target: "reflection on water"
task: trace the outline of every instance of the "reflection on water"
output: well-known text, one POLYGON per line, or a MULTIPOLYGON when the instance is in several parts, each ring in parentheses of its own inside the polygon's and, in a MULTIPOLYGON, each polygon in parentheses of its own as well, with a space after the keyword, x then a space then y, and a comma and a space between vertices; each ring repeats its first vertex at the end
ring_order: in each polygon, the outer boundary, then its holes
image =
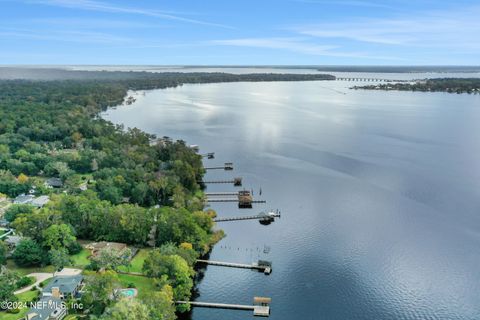
MULTIPOLYGON (((261 186, 266 205, 257 205, 251 210, 239 210, 232 204, 216 204, 212 206, 223 216, 252 213, 271 208, 281 208, 282 218, 267 227, 253 221, 228 222, 221 225, 228 235, 212 250, 211 259, 247 263, 263 258, 273 261, 273 273, 269 276, 249 270, 209 266, 198 286, 199 301, 251 304, 253 296, 268 296, 273 298, 271 319, 480 319, 480 278, 477 273, 480 262, 480 125, 480 96, 431 93, 392 92, 349 90, 350 82, 314 82, 236 83, 188 85, 179 88, 153 91, 137 96, 137 103, 108 111, 107 119, 150 132, 182 139, 201 146, 203 152, 216 152, 216 160, 204 160, 212 163, 235 162, 235 172, 209 172, 209 179, 244 176, 244 184, 257 195, 261 186), (270 253, 263 253, 264 244, 271 247, 270 253)), ((244 319, 253 317, 249 312, 208 309, 196 309, 191 313, 194 320, 244 319)), ((210 186, 208 191, 231 191, 234 187, 227 185, 210 186)))

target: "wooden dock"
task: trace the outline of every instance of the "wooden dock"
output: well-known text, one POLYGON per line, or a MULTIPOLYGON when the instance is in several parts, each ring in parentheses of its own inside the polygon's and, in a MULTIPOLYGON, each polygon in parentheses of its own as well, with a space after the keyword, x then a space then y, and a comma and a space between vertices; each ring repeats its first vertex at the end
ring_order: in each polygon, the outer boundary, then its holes
POLYGON ((206 167, 203 169, 208 170, 233 170, 233 163, 224 163, 224 165, 222 166, 206 167))
POLYGON ((236 199, 232 198, 207 198, 207 202, 238 202, 238 207, 241 208, 252 208, 252 204, 255 203, 264 203, 267 201, 261 200, 253 200, 253 197, 250 191, 246 190, 242 190, 235 193, 213 193, 209 195, 212 196, 221 196, 219 197, 228 196, 232 196, 236 195, 237 197, 236 199))
POLYGON ((211 153, 202 154, 202 157, 209 159, 214 159, 215 157, 215 153, 213 152, 209 152, 211 153))
POLYGON ((206 202, 210 203, 217 202, 238 202, 238 208, 252 208, 252 204, 257 203, 266 203, 266 200, 253 200, 253 197, 250 191, 246 190, 242 190, 237 192, 224 192, 206 193, 207 197, 206 202), (237 196, 237 198, 222 198, 226 196, 237 196), (220 197, 218 198, 209 198, 213 196, 214 197, 220 197))
POLYGON ((242 186, 242 178, 240 177, 236 177, 232 180, 217 180, 203 181, 199 181, 199 183, 208 184, 232 184, 235 186, 242 186))
POLYGON ((249 305, 234 304, 218 303, 205 302, 187 301, 175 301, 176 304, 188 304, 193 307, 216 308, 227 309, 244 310, 253 311, 253 315, 256 316, 268 317, 270 314, 270 307, 268 303, 249 305))
POLYGON ((267 275, 269 275, 272 271, 272 263, 268 261, 260 260, 257 263, 247 264, 234 263, 218 261, 197 259, 197 263, 205 264, 210 265, 227 267, 248 269, 257 270, 262 272, 267 275))
POLYGON ((205 194, 207 197, 210 196, 238 196, 238 192, 206 192, 205 194))
POLYGON ((244 216, 225 217, 221 218, 216 218, 212 220, 215 222, 226 222, 230 221, 249 220, 259 220, 262 222, 267 222, 269 223, 274 221, 274 218, 280 218, 281 216, 280 211, 276 210, 278 211, 273 212, 273 211, 267 213, 263 212, 259 213, 258 215, 244 216))

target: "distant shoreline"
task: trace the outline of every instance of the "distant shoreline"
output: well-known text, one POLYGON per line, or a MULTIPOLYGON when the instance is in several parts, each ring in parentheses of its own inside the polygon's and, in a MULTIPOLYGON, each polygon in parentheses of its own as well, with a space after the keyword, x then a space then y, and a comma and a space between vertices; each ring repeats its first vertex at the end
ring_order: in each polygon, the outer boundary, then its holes
POLYGON ((350 89, 380 90, 389 91, 408 91, 431 92, 444 92, 462 94, 460 93, 476 94, 480 94, 480 78, 435 78, 437 79, 418 80, 414 83, 396 83, 380 84, 361 86, 355 86, 350 89))

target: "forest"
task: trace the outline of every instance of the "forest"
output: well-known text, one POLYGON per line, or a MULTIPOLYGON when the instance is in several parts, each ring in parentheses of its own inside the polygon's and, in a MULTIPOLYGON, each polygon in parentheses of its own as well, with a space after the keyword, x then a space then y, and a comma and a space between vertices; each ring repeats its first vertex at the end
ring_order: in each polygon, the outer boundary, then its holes
MULTIPOLYGON (((201 157, 183 141, 176 141, 166 137, 160 139, 138 129, 115 125, 99 117, 99 112, 124 103, 128 91, 174 87, 187 83, 203 83, 245 81, 299 81, 335 79, 327 75, 252 74, 238 75, 215 73, 172 73, 160 74, 125 72, 102 73, 94 71, 89 79, 85 72, 80 72, 77 79, 51 80, 0 80, 0 196, 12 199, 22 194, 49 195, 49 204, 39 208, 26 204, 13 204, 6 209, 3 217, 22 239, 10 256, 4 243, 0 240, 0 261, 2 265, 0 283, 0 301, 15 301, 20 298, 14 294, 22 277, 17 271, 53 267, 56 271, 68 266, 78 266, 78 257, 86 250, 80 245, 86 241, 109 241, 123 243, 136 248, 150 248, 141 259, 137 272, 152 280, 148 282, 150 292, 131 302, 110 298, 121 284, 133 287, 140 285, 134 282, 125 283, 127 275, 118 272, 131 269, 130 254, 106 251, 82 264, 86 280, 85 294, 81 298, 85 312, 93 319, 121 318, 122 313, 135 311, 137 319, 175 319, 176 312, 188 310, 188 306, 174 306, 174 300, 189 300, 193 289, 194 265, 197 258, 208 253, 211 248, 224 234, 220 231, 213 231, 215 212, 204 208, 204 196, 199 184, 205 172, 201 157), (61 181, 61 188, 48 187, 47 182, 51 177, 61 181)), ((13 314, 21 310, 6 310, 13 314)))
POLYGON ((416 83, 393 83, 362 86, 356 86, 352 89, 386 90, 410 91, 433 92, 440 92, 457 93, 480 94, 480 78, 438 78, 436 79, 430 79, 414 82, 416 83))

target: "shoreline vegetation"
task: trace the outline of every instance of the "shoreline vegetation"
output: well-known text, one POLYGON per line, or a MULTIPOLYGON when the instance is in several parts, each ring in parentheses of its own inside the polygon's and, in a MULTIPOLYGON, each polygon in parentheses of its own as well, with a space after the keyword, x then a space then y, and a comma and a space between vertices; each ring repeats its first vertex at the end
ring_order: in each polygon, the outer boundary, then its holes
MULTIPOLYGON (((173 301, 190 299, 194 285, 196 259, 209 253, 213 245, 224 236, 223 232, 215 230, 213 219, 217 214, 212 210, 205 210, 204 194, 199 184, 205 172, 201 157, 183 141, 157 137, 135 128, 125 128, 102 119, 98 114, 128 101, 128 91, 170 88, 189 83, 207 83, 253 81, 292 81, 335 80, 331 75, 270 74, 180 73, 111 72, 92 72, 62 71, 63 81, 51 76, 50 81, 28 80, 0 80, 0 198, 11 200, 23 194, 35 196, 48 196, 49 202, 38 207, 27 204, 13 204, 6 209, 2 217, 22 240, 11 249, 0 240, 0 301, 21 301, 22 297, 14 294, 21 276, 36 272, 49 272, 71 266, 84 270, 85 291, 80 300, 84 310, 70 309, 70 313, 87 313, 102 319, 121 318, 126 312, 131 318, 176 319, 176 312, 188 311, 189 305, 175 305, 173 301), (107 241, 129 245, 126 250, 102 249, 96 255, 90 254, 85 243, 107 241), (128 300, 111 296, 120 288, 138 288, 138 299, 128 300)), ((0 319, 22 318, 28 309, 0 310, 0 319)), ((31 298, 35 300, 39 298, 38 290, 31 298)))
POLYGON ((456 93, 459 94, 463 93, 474 94, 480 94, 480 78, 437 78, 435 79, 429 79, 418 81, 418 80, 414 83, 396 83, 380 84, 361 86, 355 86, 351 89, 381 90, 390 91, 390 90, 403 91, 438 92, 456 93))

